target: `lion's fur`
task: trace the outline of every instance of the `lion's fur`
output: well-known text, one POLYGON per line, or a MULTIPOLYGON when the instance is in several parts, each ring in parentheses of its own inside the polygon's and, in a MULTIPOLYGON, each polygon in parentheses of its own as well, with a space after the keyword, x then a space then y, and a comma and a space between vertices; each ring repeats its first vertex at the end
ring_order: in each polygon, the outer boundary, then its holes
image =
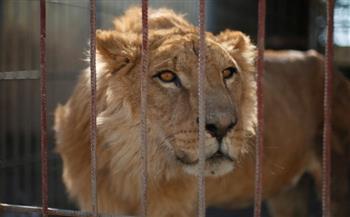
MULTIPOLYGON (((98 30, 97 35, 97 177, 98 207, 100 212, 135 215, 140 208, 140 174, 141 168, 140 149, 140 61, 142 38, 139 8, 132 8, 114 22, 115 29, 107 31, 98 30)), ((266 52, 266 69, 264 82, 265 106, 265 154, 263 168, 264 198, 273 197, 296 184, 300 176, 306 172, 311 173, 318 181, 320 177, 320 166, 317 149, 321 146, 316 143, 322 126, 322 97, 323 81, 322 57, 313 51, 305 52, 288 51, 278 52, 266 52)), ((197 130, 195 119, 197 109, 196 96, 184 95, 171 103, 174 108, 167 106, 164 102, 172 98, 174 93, 170 92, 166 95, 159 94, 160 88, 149 82, 148 87, 148 162, 149 183, 148 188, 149 216, 155 217, 176 216, 194 216, 197 196, 197 182, 195 176, 188 175, 174 159, 174 152, 185 149, 192 158, 196 158, 197 130), (167 140, 162 140, 168 129, 182 131, 174 136, 188 141, 185 146, 171 148, 164 144, 167 140), (169 123, 161 125, 157 123, 169 123)), ((220 56, 208 56, 208 67, 213 67, 224 58, 233 58, 242 72, 238 86, 234 95, 239 121, 235 128, 234 135, 230 137, 234 144, 229 151, 237 160, 234 170, 222 176, 207 177, 207 205, 238 207, 248 205, 252 202, 254 194, 254 153, 256 118, 255 75, 255 49, 248 37, 239 32, 226 30, 217 36, 207 33, 208 51, 220 56)), ((90 192, 90 143, 89 139, 90 87, 89 69, 82 74, 73 94, 65 105, 57 108, 55 115, 55 126, 57 142, 57 149, 63 160, 63 177, 70 196, 78 202, 81 209, 90 210, 91 203, 90 192)), ((156 65, 176 56, 178 50, 185 53, 186 59, 179 54, 177 67, 196 69, 197 59, 185 52, 198 52, 198 31, 182 17, 167 9, 150 10, 149 26, 150 72, 154 70, 156 65)), ((342 106, 335 108, 335 127, 342 136, 338 136, 340 153, 344 142, 349 143, 349 134, 343 133, 349 131, 349 115, 344 118, 350 103, 337 95, 334 101, 342 106)), ((335 75, 335 92, 342 91, 344 95, 350 96, 349 83, 339 75, 335 75)), ((192 92, 196 94, 197 78, 193 72, 192 80, 187 81, 192 92)), ((209 104, 221 103, 220 96, 209 98, 209 104)))

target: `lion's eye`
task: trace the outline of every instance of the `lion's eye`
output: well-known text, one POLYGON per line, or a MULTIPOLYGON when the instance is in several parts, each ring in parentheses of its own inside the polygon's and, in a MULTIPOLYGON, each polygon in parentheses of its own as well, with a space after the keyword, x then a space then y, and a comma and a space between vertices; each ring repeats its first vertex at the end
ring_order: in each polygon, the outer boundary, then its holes
POLYGON ((180 84, 180 80, 177 75, 173 72, 169 70, 166 70, 162 71, 155 75, 154 77, 158 78, 159 80, 165 83, 173 83, 178 87, 179 87, 181 83, 180 84))
POLYGON ((235 67, 229 67, 222 71, 223 77, 224 79, 228 79, 232 77, 232 76, 238 72, 237 68, 235 67))
POLYGON ((176 74, 170 71, 162 71, 164 72, 160 72, 157 76, 161 81, 166 82, 175 82, 173 81, 177 78, 176 74))

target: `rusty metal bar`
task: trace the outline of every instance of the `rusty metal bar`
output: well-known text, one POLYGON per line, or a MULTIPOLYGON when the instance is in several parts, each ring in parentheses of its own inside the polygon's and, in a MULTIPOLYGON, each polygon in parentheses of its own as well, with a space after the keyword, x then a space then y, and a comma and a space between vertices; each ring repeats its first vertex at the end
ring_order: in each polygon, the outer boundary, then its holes
POLYGON ((141 170, 141 197, 140 195, 141 203, 141 217, 147 217, 147 199, 148 201, 147 192, 148 175, 147 168, 147 161, 148 157, 147 152, 148 148, 147 139, 147 76, 149 60, 148 39, 148 0, 142 0, 142 52, 141 59, 142 63, 141 72, 141 128, 141 161, 142 165, 141 170))
MULTIPOLYGON (((0 203, 0 210, 6 212, 28 213, 41 213, 42 211, 42 207, 28 206, 17 205, 0 203)), ((73 210, 58 209, 52 208, 48 208, 48 215, 60 216, 71 217, 89 217, 94 216, 92 212, 81 211, 73 210)), ((135 216, 117 215, 107 214, 103 214, 99 213, 97 217, 137 217, 135 216)))
POLYGON ((325 49, 325 66, 324 89, 324 117, 323 140, 322 175, 322 217, 331 217, 331 146, 332 128, 331 124, 332 112, 332 106, 333 84, 333 58, 334 54, 333 47, 334 11, 334 0, 327 0, 327 43, 325 49))
POLYGON ((198 19, 199 23, 199 44, 198 67, 198 106, 199 104, 198 111, 199 119, 198 146, 199 160, 198 191, 198 217, 205 217, 206 212, 205 197, 205 179, 204 175, 205 161, 205 115, 206 117, 205 108, 205 94, 204 87, 205 83, 204 81, 205 77, 206 55, 205 30, 205 0, 199 0, 199 15, 198 19))
POLYGON ((42 212, 42 217, 48 217, 48 170, 47 166, 48 162, 48 153, 47 148, 48 144, 47 135, 47 81, 46 55, 46 0, 40 0, 40 71, 41 75, 40 80, 40 99, 41 97, 40 112, 41 126, 40 130, 41 134, 41 178, 42 212))
POLYGON ((90 110, 90 143, 91 165, 90 171, 91 189, 91 204, 92 216, 97 217, 98 213, 97 202, 97 194, 96 185, 97 181, 96 170, 96 146, 97 138, 96 131, 97 133, 96 120, 96 113, 97 115, 96 106, 96 0, 90 0, 90 83, 91 87, 90 110))
POLYGON ((258 123, 257 128, 256 151, 256 155, 255 178, 255 192, 254 213, 254 217, 261 217, 262 192, 262 181, 263 177, 262 170, 263 157, 264 153, 263 151, 264 129, 264 97, 263 88, 264 66, 264 60, 265 38, 265 30, 266 8, 266 0, 259 0, 258 7, 258 42, 257 73, 257 88, 256 92, 257 98, 257 113, 258 123))

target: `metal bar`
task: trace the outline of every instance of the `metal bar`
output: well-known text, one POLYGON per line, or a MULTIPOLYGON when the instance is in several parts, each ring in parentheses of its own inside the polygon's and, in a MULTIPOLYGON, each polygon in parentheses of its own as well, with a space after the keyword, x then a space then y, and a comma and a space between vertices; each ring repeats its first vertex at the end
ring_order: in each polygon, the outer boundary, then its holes
MULTIPOLYGON (((24 71, 15 71, 16 77, 17 82, 21 82, 22 84, 20 89, 22 96, 17 98, 21 101, 18 102, 22 104, 21 108, 22 120, 18 123, 22 123, 22 127, 21 136, 22 140, 20 144, 22 145, 23 154, 20 160, 30 156, 30 127, 29 118, 33 116, 28 116, 27 112, 29 109, 32 102, 29 94, 32 87, 30 79, 40 79, 40 74, 39 70, 32 70, 33 68, 30 64, 30 59, 31 53, 30 44, 25 40, 21 40, 22 44, 19 50, 23 53, 24 59, 23 57, 20 66, 24 69, 31 69, 24 71)), ((27 201, 34 201, 30 198, 32 194, 29 193, 33 185, 31 182, 30 174, 30 170, 32 165, 28 164, 23 164, 18 168, 23 168, 23 172, 20 176, 20 179, 23 184, 23 192, 30 195, 26 196, 27 201)), ((19 6, 21 10, 20 14, 24 14, 24 16, 30 16, 30 12, 33 4, 29 3, 30 4, 20 4, 19 6)), ((32 35, 31 35, 29 31, 24 32, 24 37, 30 39, 32 35)), ((28 25, 32 22, 28 19, 24 22, 28 25)))
MULTIPOLYGON (((31 141, 30 137, 31 133, 31 129, 30 118, 34 116, 28 116, 27 112, 25 111, 32 111, 34 110, 29 110, 32 102, 31 99, 32 83, 34 81, 25 81, 24 88, 23 87, 24 93, 23 98, 24 96, 23 104, 25 105, 23 106, 24 114, 23 130, 24 132, 23 137, 24 135, 24 155, 22 159, 21 160, 25 158, 30 157, 31 151, 31 141)), ((25 181, 24 190, 25 193, 28 194, 33 185, 31 182, 30 174, 31 164, 27 164, 23 163, 24 167, 24 177, 23 177, 25 181)), ((28 61, 27 63, 29 55, 25 55, 26 57, 26 62, 25 67, 29 66, 28 61)), ((29 195, 28 199, 32 201, 29 195)), ((25 50, 29 50, 28 48, 25 50)))
POLYGON ((26 71, 14 71, 4 72, 0 72, 0 80, 12 80, 35 79, 40 79, 40 72, 36 70, 30 70, 26 71))
POLYGON ((96 107, 96 0, 90 0, 90 82, 91 88, 90 111, 90 139, 91 169, 91 205, 93 216, 97 217, 98 213, 97 202, 97 195, 96 184, 97 180, 96 171, 96 145, 97 139, 96 133, 97 129, 96 124, 96 112, 97 114, 96 107))
POLYGON ((40 130, 41 134, 41 182, 42 208, 43 206, 42 213, 42 217, 48 217, 48 184, 47 153, 47 148, 48 144, 47 137, 47 82, 46 56, 46 0, 40 0, 40 71, 41 75, 40 84, 40 96, 41 100, 40 107, 40 114, 41 126, 40 130))
MULTIPOLYGON (((6 144, 11 146, 10 151, 11 149, 10 157, 13 159, 20 159, 19 152, 19 134, 18 125, 19 115, 15 113, 18 112, 18 103, 19 85, 17 81, 9 82, 10 86, 8 95, 10 100, 9 99, 10 112, 9 125, 9 132, 10 144, 6 144)), ((13 52, 8 53, 10 57, 9 64, 9 70, 15 70, 19 68, 19 62, 18 56, 20 45, 19 47, 20 39, 16 33, 9 41, 10 48, 13 52)), ((19 197, 18 191, 19 187, 19 172, 18 174, 19 167, 14 165, 11 169, 10 177, 11 177, 9 184, 10 184, 13 194, 13 198, 15 199, 19 197)), ((12 16, 15 20, 19 18, 17 13, 14 12, 17 11, 20 13, 20 8, 11 7, 12 16)))
MULTIPOLYGON (((8 118, 8 107, 7 100, 8 82, 0 81, 0 105, 1 103, 0 110, 1 125, 0 136, 0 149, 1 153, 0 160, 0 165, 2 165, 6 162, 7 158, 8 151, 7 144, 8 118)), ((7 45, 8 43, 6 35, 8 36, 7 30, 8 28, 9 22, 2 22, 2 34, 0 34, 0 45, 2 49, 0 49, 0 71, 4 71, 8 69, 7 64, 6 52, 8 49, 7 45)), ((9 180, 2 177, 6 177, 6 169, 0 169, 0 176, 3 178, 0 178, 0 196, 2 197, 8 185, 9 180)), ((0 15, 0 19, 5 20, 5 17, 8 17, 9 10, 5 10, 3 8, 0 15)), ((1 208, 0 211, 1 214, 1 208)))
MULTIPOLYGON (((12 159, 16 160, 20 160, 21 158, 19 150, 20 143, 19 140, 20 135, 19 126, 18 122, 19 124, 20 117, 19 119, 20 114, 19 105, 20 97, 19 93, 20 85, 18 81, 11 81, 10 84, 10 90, 8 95, 9 95, 11 100, 9 101, 10 107, 11 109, 9 114, 13 114, 11 115, 10 116, 10 129, 9 133, 11 139, 11 143, 6 145, 11 145, 12 147, 12 153, 11 155, 12 159)), ((18 194, 19 184, 19 166, 12 166, 11 171, 12 169, 12 177, 11 182, 12 190, 14 197, 15 198, 20 197, 19 192, 18 194)))
MULTIPOLYGON (((7 46, 8 42, 6 37, 4 36, 7 35, 11 35, 7 33, 8 29, 7 25, 9 25, 9 22, 2 22, 2 34, 0 34, 0 45, 2 49, 0 49, 0 71, 4 71, 7 70, 8 66, 7 68, 6 54, 5 50, 6 52, 8 50, 7 46)), ((5 17, 8 17, 8 11, 10 10, 4 10, 4 8, 3 7, 0 15, 0 19, 5 21, 5 17)))
MULTIPOLYGON (((9 204, 0 203, 0 210, 6 212, 28 213, 38 213, 42 212, 42 207, 29 206, 25 206, 9 204)), ((58 209, 52 208, 48 208, 48 214, 51 215, 57 216, 78 217, 89 217, 94 216, 92 212, 81 211, 73 210, 58 209)), ((97 217, 137 217, 135 216, 117 215, 107 214, 103 214, 99 213, 97 217)))
MULTIPOLYGON (((5 174, 5 169, 1 168, 7 161, 7 137, 8 123, 7 125, 8 119, 7 115, 8 106, 6 100, 7 95, 6 91, 8 88, 8 84, 3 81, 0 81, 0 98, 1 102, 0 113, 1 124, 0 133, 0 148, 1 152, 0 161, 0 178, 1 176, 0 180, 0 196, 3 197, 5 189, 8 185, 9 180, 6 179, 8 178, 2 178, 7 176, 5 174)), ((1 209, 0 212, 1 214, 1 209)))
POLYGON ((264 97, 263 88, 264 66, 264 60, 265 38, 265 30, 266 8, 266 0, 259 0, 258 7, 258 42, 257 73, 257 88, 256 92, 257 98, 257 113, 258 123, 257 127, 256 150, 256 155, 255 178, 255 190, 254 213, 254 217, 261 217, 262 192, 262 181, 263 177, 262 170, 263 157, 264 151, 263 153, 264 129, 264 97))
MULTIPOLYGON (((7 129, 7 112, 8 106, 6 102, 7 93, 6 92, 8 85, 4 81, 0 81, 0 105, 1 103, 0 112, 1 125, 0 132, 0 148, 1 152, 0 157, 0 166, 4 164, 6 162, 7 154, 7 143, 6 145, 7 137, 6 133, 7 129)), ((0 71, 5 71, 6 69, 6 59, 5 55, 7 48, 6 46, 7 42, 5 37, 7 26, 9 22, 3 22, 2 27, 2 34, 0 34, 0 45, 3 49, 0 49, 0 71)), ((4 179, 6 178, 1 178, 0 181, 0 186, 1 184, 0 191, 1 191, 0 196, 4 195, 3 194, 4 188, 6 188, 8 180, 4 179)), ((4 20, 5 16, 8 14, 7 10, 2 9, 0 16, 0 19, 4 20)), ((0 170, 0 175, 1 177, 5 177, 5 170, 0 170)))
POLYGON ((333 58, 334 54, 333 47, 333 35, 334 4, 334 0, 327 0, 327 42, 325 50, 325 66, 324 89, 324 118, 323 139, 322 176, 322 217, 331 217, 331 147, 332 128, 331 124, 332 112, 331 104, 332 106, 333 84, 333 58))
POLYGON ((198 141, 199 164, 198 187, 198 217, 205 217, 206 212, 205 197, 205 179, 204 175, 205 159, 205 115, 206 117, 205 108, 205 93, 204 88, 205 83, 204 81, 205 77, 206 57, 205 28, 205 0, 199 0, 199 15, 198 19, 199 27, 199 43, 198 66, 198 106, 199 124, 198 141))
POLYGON ((149 53, 148 46, 148 0, 142 0, 142 52, 141 59, 142 63, 141 72, 141 128, 141 159, 142 163, 141 180, 141 217, 147 217, 147 199, 148 201, 147 192, 148 175, 147 168, 147 161, 148 157, 147 152, 148 148, 147 139, 147 76, 149 60, 148 58, 149 53))

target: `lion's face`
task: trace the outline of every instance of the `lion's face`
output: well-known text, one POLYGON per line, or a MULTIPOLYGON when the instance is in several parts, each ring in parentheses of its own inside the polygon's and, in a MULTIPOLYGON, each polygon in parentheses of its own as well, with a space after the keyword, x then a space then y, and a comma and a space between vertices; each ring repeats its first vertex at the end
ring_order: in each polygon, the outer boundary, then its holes
MULTIPOLYGON (((164 41, 153 53, 150 71, 149 89, 151 93, 149 101, 153 108, 149 108, 150 122, 152 126, 157 126, 154 133, 159 134, 159 145, 167 146, 173 153, 173 158, 183 166, 187 172, 194 174, 197 172, 198 156, 198 61, 198 39, 193 35, 187 35, 179 41, 172 38, 164 41)), ((206 75, 205 80, 206 114, 205 118, 206 124, 205 144, 206 174, 222 174, 232 169, 239 150, 239 143, 235 145, 234 141, 240 130, 239 118, 240 114, 240 98, 242 91, 242 85, 240 68, 234 59, 216 42, 208 39, 207 48, 206 75)))
MULTIPOLYGON (((163 156, 164 162, 151 161, 151 163, 166 163, 176 167, 180 166, 187 172, 191 174, 198 174, 198 83, 198 37, 195 33, 191 32, 183 35, 169 35, 165 37, 160 34, 151 35, 150 45, 149 70, 147 76, 148 100, 147 115, 149 128, 148 133, 150 140, 149 148, 151 153, 163 156)), ((206 63, 204 83, 205 105, 205 126, 206 130, 205 137, 205 156, 206 160, 205 175, 222 175, 232 170, 239 157, 248 150, 247 140, 252 131, 254 114, 242 112, 247 111, 254 112, 254 109, 245 109, 253 104, 252 94, 246 93, 247 89, 252 89, 251 61, 244 61, 242 55, 235 59, 235 55, 239 55, 239 48, 231 48, 231 53, 219 39, 209 34, 206 41, 206 63)), ((118 71, 109 75, 110 87, 107 91, 110 97, 109 103, 123 100, 123 106, 129 108, 129 114, 124 114, 135 120, 140 120, 140 54, 133 56, 126 57, 123 64, 112 62, 121 60, 114 56, 112 60, 106 61, 107 67, 106 71, 118 71), (122 98, 117 94, 121 92, 125 93, 122 98)), ((105 33, 100 33, 99 40, 107 38, 105 33)), ((98 45, 101 54, 106 51, 101 46, 101 41, 98 45)), ((119 49, 110 47, 117 43, 108 42, 109 49, 119 49)), ((139 130, 133 135, 138 136, 139 130)))

